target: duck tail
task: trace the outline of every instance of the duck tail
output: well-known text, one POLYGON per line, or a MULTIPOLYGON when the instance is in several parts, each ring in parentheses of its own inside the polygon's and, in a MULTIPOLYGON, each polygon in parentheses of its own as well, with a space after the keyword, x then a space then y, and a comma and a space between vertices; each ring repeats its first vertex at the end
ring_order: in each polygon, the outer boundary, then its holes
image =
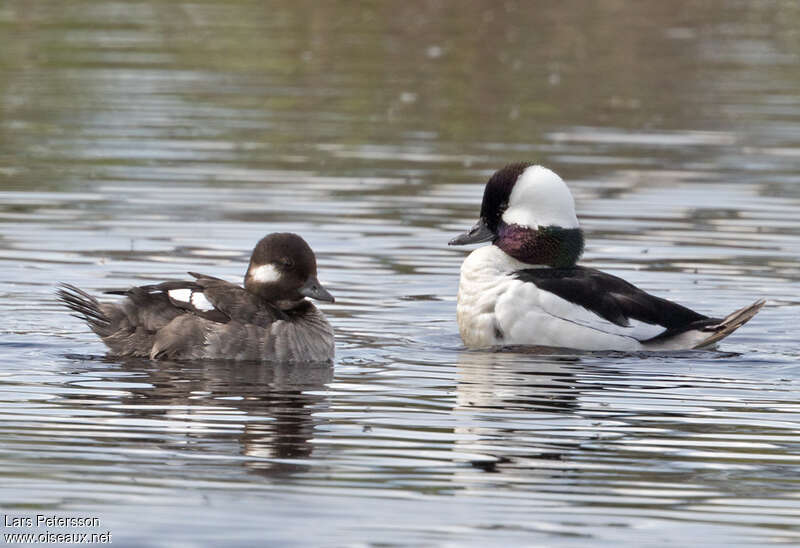
POLYGON ((755 316, 765 304, 765 300, 761 299, 749 305, 735 311, 716 323, 710 324, 702 328, 702 332, 709 333, 707 337, 701 340, 692 347, 696 349, 707 347, 712 345, 731 334, 755 316))
POLYGON ((70 284, 62 283, 56 292, 59 299, 63 304, 75 313, 72 315, 87 322, 92 330, 100 336, 105 337, 111 333, 111 320, 104 312, 99 301, 86 292, 70 284))

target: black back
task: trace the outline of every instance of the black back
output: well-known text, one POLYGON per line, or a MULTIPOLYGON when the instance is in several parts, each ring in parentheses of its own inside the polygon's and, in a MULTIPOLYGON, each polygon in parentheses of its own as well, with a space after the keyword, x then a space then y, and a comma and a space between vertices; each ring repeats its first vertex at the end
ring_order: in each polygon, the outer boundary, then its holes
POLYGON ((622 279, 595 269, 578 266, 568 268, 554 268, 526 269, 515 272, 515 276, 522 281, 532 283, 538 287, 586 309, 617 325, 628 326, 631 319, 662 326, 670 330, 688 328, 693 322, 709 320, 708 317, 671 301, 651 295, 622 279))

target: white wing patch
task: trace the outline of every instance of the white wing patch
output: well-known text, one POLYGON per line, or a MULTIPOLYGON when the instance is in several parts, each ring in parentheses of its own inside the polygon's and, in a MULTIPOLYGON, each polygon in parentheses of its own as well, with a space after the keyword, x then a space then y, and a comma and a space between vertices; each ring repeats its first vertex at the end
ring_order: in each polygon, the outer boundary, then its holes
POLYGON ((270 283, 278 281, 282 275, 273 264, 267 264, 256 267, 251 274, 253 280, 262 283, 270 283))
POLYGON ((186 303, 190 303, 191 299, 191 295, 192 291, 189 289, 176 289, 168 291, 168 296, 173 300, 186 303))
POLYGON ((182 289, 175 289, 168 291, 168 296, 174 301, 192 305, 196 310, 205 311, 209 311, 215 309, 214 305, 207 299, 203 292, 199 291, 193 291, 187 288, 182 289))
POLYGON ((194 292, 191 297, 191 304, 198 310, 205 311, 209 311, 215 308, 213 304, 207 299, 204 293, 200 292, 194 292))

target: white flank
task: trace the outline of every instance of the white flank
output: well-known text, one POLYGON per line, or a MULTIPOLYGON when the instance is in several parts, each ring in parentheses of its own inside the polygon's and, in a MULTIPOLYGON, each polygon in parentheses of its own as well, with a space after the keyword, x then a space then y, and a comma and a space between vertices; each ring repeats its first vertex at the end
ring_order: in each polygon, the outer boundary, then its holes
POLYGON ((188 289, 175 289, 168 292, 169 297, 173 300, 188 303, 190 303, 192 290, 188 289))
POLYGON ((650 337, 664 331, 663 327, 632 322, 630 327, 622 327, 608 321, 588 310, 546 291, 541 290, 533 284, 518 280, 512 275, 514 271, 533 267, 512 258, 494 245, 477 248, 462 264, 457 310, 459 330, 467 347, 483 347, 497 345, 536 345, 591 350, 637 350, 643 348, 637 337, 650 337))
POLYGON ((256 267, 251 273, 251 277, 254 281, 262 283, 270 283, 278 281, 282 275, 273 264, 267 264, 256 267))
POLYGON ((578 228, 579 224, 575 212, 574 200, 570 191, 562 179, 554 172, 544 167, 536 165, 528 167, 520 176, 513 188, 509 197, 509 206, 501 218, 505 223, 531 227, 535 229, 540 226, 557 226, 565 228, 578 228))

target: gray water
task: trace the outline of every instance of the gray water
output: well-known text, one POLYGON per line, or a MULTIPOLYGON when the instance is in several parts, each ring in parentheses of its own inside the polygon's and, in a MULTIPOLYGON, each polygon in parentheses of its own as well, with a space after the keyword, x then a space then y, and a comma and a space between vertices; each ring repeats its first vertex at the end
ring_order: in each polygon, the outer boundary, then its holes
POLYGON ((96 516, 100 525, 78 529, 2 527, 2 532, 111 532, 113 544, 124 546, 353 546, 382 545, 710 546, 800 544, 800 370, 798 340, 800 260, 800 10, 794 2, 683 1, 318 3, 311 2, 7 1, 0 4, 0 512, 6 516, 96 516), (558 171, 571 185, 589 244, 583 261, 708 314, 721 315, 763 297, 768 307, 715 351, 656 355, 594 354, 559 355, 466 351, 458 336, 454 310, 459 266, 467 251, 445 243, 476 219, 484 182, 495 169, 519 160, 538 161, 558 171), (154 363, 105 359, 103 345, 53 299, 56 282, 72 283, 93 292, 185 276, 187 269, 240 280, 253 244, 269 231, 298 231, 317 252, 321 277, 338 301, 323 307, 338 335, 334 367, 154 363))

